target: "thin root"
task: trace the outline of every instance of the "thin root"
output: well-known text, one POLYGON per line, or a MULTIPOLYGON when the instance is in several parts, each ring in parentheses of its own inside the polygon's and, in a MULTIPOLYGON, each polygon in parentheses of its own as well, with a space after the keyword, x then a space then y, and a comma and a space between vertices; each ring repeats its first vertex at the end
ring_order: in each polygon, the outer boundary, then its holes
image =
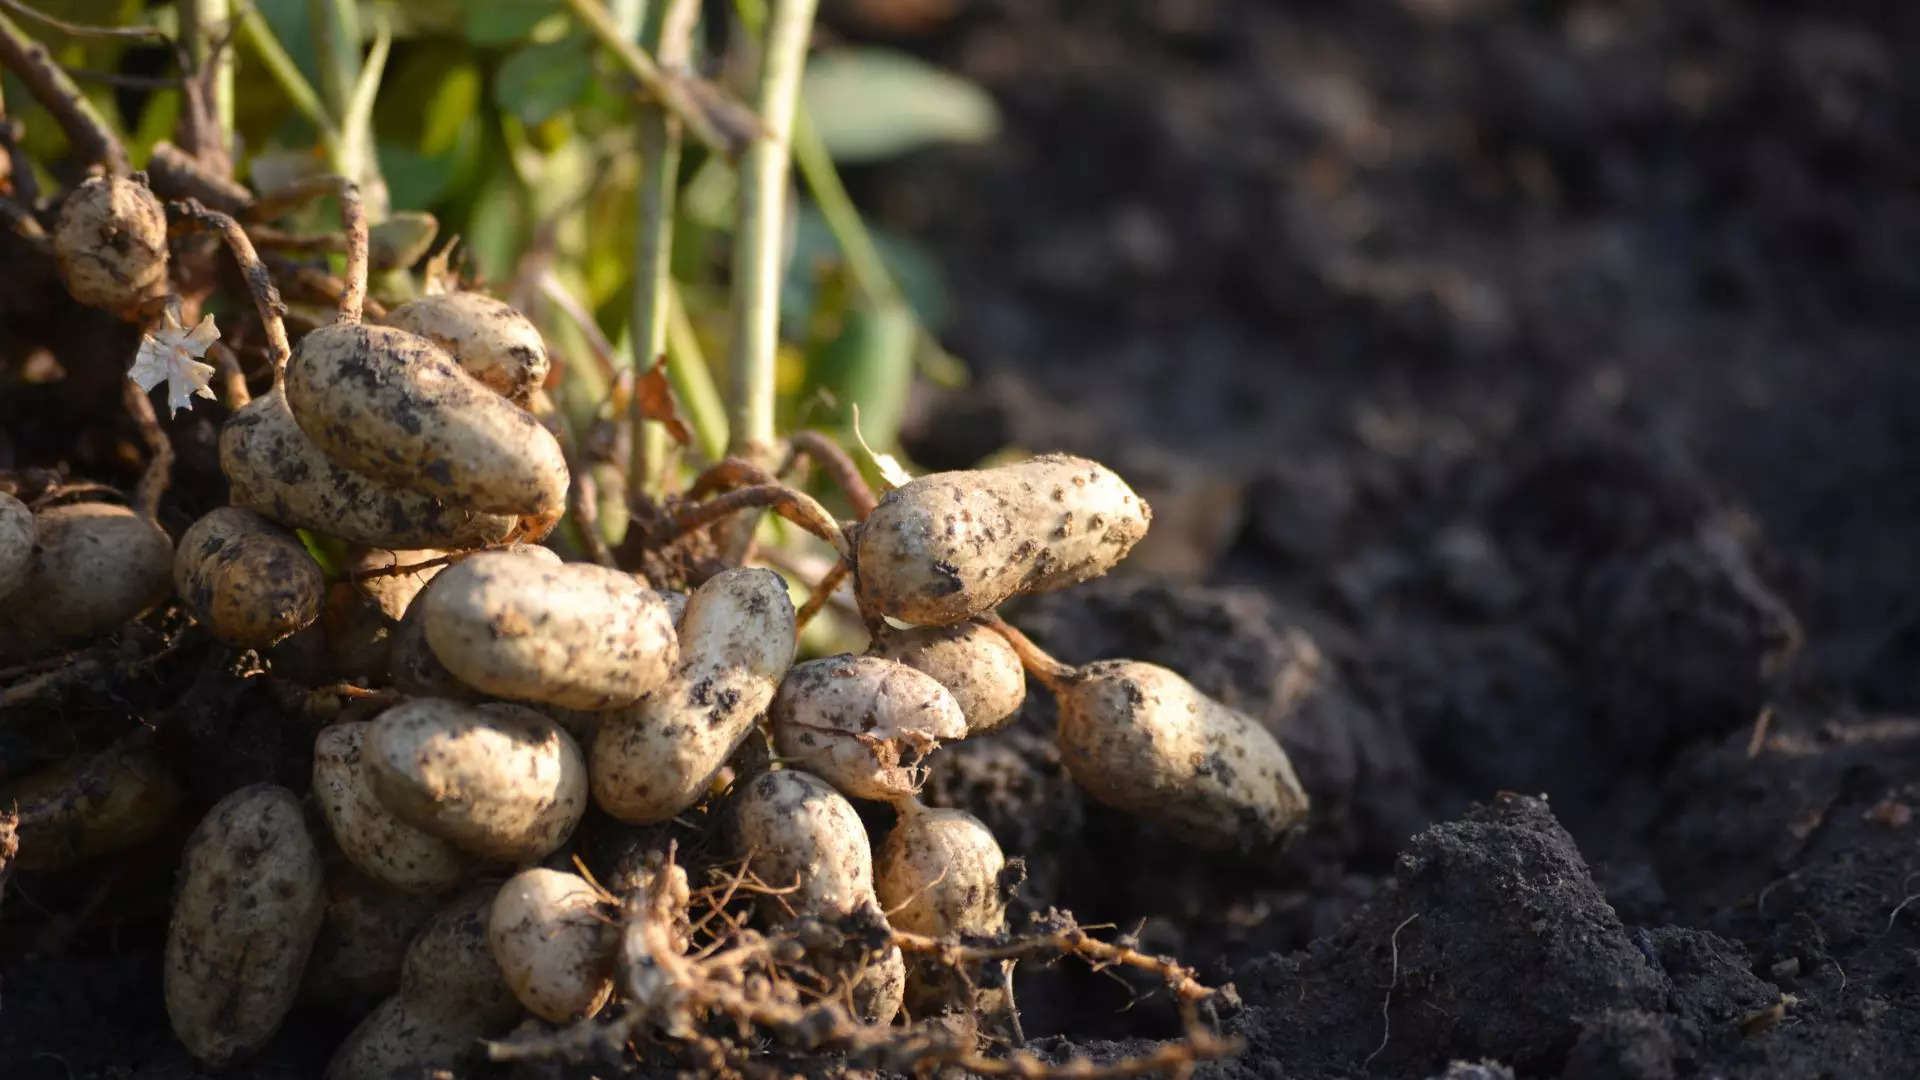
POLYGON ((1076 669, 1054 658, 1020 631, 1009 624, 996 613, 989 612, 981 617, 981 621, 1003 637, 1013 649, 1028 672, 1057 696, 1068 682, 1076 673, 1076 669))
POLYGON ((877 505, 876 496, 853 460, 840 445, 821 432, 806 430, 791 435, 788 457, 775 472, 783 476, 803 456, 820 466, 847 499, 857 521, 864 521, 877 505))
POLYGON ((838 524, 824 507, 804 492, 779 484, 757 484, 734 490, 683 510, 664 521, 649 539, 652 546, 664 546, 685 535, 745 509, 769 508, 834 547, 844 561, 851 558, 850 545, 838 524))
POLYGON ((835 564, 816 585, 803 605, 796 614, 796 631, 803 629, 826 604, 851 571, 851 565, 843 559, 835 564))
POLYGON ((1393 991, 1397 987, 1398 970, 1398 938, 1402 930, 1419 917, 1419 912, 1410 915, 1395 927, 1390 937, 1391 957, 1390 981, 1385 990, 1381 1011, 1383 1022, 1382 1040, 1363 1061, 1361 1066, 1363 1071, 1369 1069, 1372 1062, 1388 1047, 1391 1031, 1390 1010, 1393 991))
POLYGON ((157 521, 158 503, 170 485, 174 453, 169 439, 162 427, 150 400, 135 382, 123 381, 123 401, 149 451, 150 457, 136 488, 135 505, 139 513, 151 521, 157 521))

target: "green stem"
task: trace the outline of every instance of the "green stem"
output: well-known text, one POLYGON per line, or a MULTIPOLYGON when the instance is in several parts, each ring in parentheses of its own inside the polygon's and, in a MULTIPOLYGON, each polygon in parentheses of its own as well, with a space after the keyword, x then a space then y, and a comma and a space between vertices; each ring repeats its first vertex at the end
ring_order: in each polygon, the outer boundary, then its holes
MULTIPOLYGON (((627 38, 599 0, 566 0, 568 7, 580 21, 620 62, 660 104, 680 117, 694 136, 720 152, 731 155, 739 148, 740 136, 723 132, 712 116, 681 79, 666 72, 632 41, 627 38)), ((717 107, 721 102, 709 103, 717 107)))
MULTIPOLYGON (((661 104, 642 106, 637 126, 643 163, 637 198, 639 223, 635 248, 635 279, 630 320, 635 376, 649 369, 665 351, 668 333, 672 243, 678 173, 681 159, 681 125, 679 119, 661 104)), ((645 35, 663 67, 672 69, 688 62, 696 5, 675 0, 667 11, 654 10, 645 35)), ((629 490, 636 495, 651 488, 654 475, 661 465, 661 442, 645 418, 641 394, 635 392, 631 407, 631 459, 628 474, 629 490)))
POLYGON ((729 360, 731 451, 752 461, 771 453, 774 437, 775 366, 778 341, 779 291, 784 268, 785 213, 791 135, 800 82, 817 0, 775 0, 768 23, 755 106, 767 136, 750 144, 741 167, 738 226, 735 230, 733 272, 734 328, 729 360))
POLYGON ((374 38, 340 118, 344 163, 355 170, 343 175, 372 189, 372 221, 384 220, 387 208, 383 179, 379 177, 373 156, 371 116, 384 71, 392 40, 390 24, 383 11, 376 11, 374 38))
POLYGON ((308 0, 308 16, 317 57, 321 92, 329 114, 337 120, 346 116, 353 91, 359 81, 360 61, 360 38, 357 6, 353 0, 308 0))
POLYGON ((210 62, 214 65, 214 75, 208 82, 211 98, 209 104, 219 132, 221 153, 230 159, 234 152, 235 106, 235 68, 233 43, 224 40, 232 28, 233 13, 229 0, 185 0, 182 6, 183 21, 191 27, 185 34, 188 51, 196 72, 203 71, 210 62), (217 53, 213 51, 216 43, 224 43, 217 53))
POLYGON ((285 50, 257 8, 248 2, 239 16, 239 30, 291 105, 314 126, 331 170, 346 175, 341 168, 343 164, 340 131, 314 88, 301 72, 297 64, 285 50))
POLYGON ((670 282, 667 296, 668 320, 666 350, 669 356, 668 379, 681 405, 687 410, 688 420, 703 453, 709 461, 719 461, 725 456, 729 442, 729 422, 726 408, 711 375, 711 370, 700 347, 697 335, 677 290, 670 282))

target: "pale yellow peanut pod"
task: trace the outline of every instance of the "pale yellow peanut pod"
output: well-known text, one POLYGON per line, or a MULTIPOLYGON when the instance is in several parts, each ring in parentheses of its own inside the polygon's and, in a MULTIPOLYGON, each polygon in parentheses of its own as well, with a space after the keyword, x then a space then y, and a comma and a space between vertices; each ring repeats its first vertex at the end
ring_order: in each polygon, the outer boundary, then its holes
POLYGON ((784 580, 770 570, 737 567, 716 575, 692 594, 679 633, 680 658, 667 682, 634 706, 602 713, 590 756, 594 800, 605 812, 627 823, 646 824, 668 820, 699 800, 764 711, 792 660, 795 647, 795 614, 784 580))
POLYGON ((80 755, 30 775, 0 791, 0 806, 17 809, 19 850, 14 864, 28 870, 61 870, 113 851, 125 850, 155 837, 169 828, 185 800, 185 792, 177 777, 147 740, 128 739, 94 755, 80 755))
POLYGON ((889 629, 876 638, 868 650, 868 655, 895 660, 930 676, 949 690, 966 719, 968 737, 1000 730, 1017 715, 1026 697, 1026 676, 1018 656, 1002 636, 980 622, 970 620, 949 626, 932 626, 901 630, 889 629))
POLYGON ((521 864, 538 860, 564 844, 584 813, 588 799, 587 769, 579 747, 565 730, 545 715, 525 707, 499 703, 474 706, 442 699, 417 699, 387 710, 372 721, 365 746, 372 788, 382 804, 403 820, 487 860, 521 864))
POLYGON ((418 596, 447 565, 435 562, 449 553, 439 548, 399 549, 362 548, 355 553, 347 568, 354 587, 368 599, 386 618, 397 621, 402 618, 418 596), (417 570, 361 577, 364 572, 419 565, 417 570))
POLYGON ((558 441, 535 417, 487 388, 432 342, 395 328, 336 322, 309 332, 298 344, 287 367, 285 396, 300 427, 332 460, 352 470, 474 510, 531 517, 557 516, 564 508, 569 473, 558 441))
POLYGON ((314 748, 313 791, 324 818, 342 852, 352 864, 377 881, 407 894, 442 894, 465 879, 474 870, 474 861, 452 844, 401 819, 379 800, 372 787, 370 761, 366 744, 371 722, 358 721, 329 726, 318 735, 314 748))
POLYGON ((559 1024, 596 1014, 612 993, 612 961, 618 934, 603 911, 601 895, 579 875, 543 868, 532 868, 515 875, 502 886, 489 912, 488 935, 494 957, 508 985, 529 1012, 559 1024))
POLYGON ((974 816, 960 810, 931 808, 912 802, 902 805, 899 821, 886 837, 875 859, 876 894, 894 928, 937 938, 955 934, 981 936, 998 934, 1005 930, 1006 907, 999 881, 1007 862, 991 831, 974 816))
POLYGON ((182 536, 173 556, 174 590, 218 640, 244 648, 265 648, 312 624, 320 614, 326 587, 324 571, 293 532, 244 508, 231 506, 216 508, 193 524, 182 536))
POLYGON ((26 573, 12 595, 32 602, 0 605, 0 661, 26 658, 87 641, 113 630, 163 601, 171 591, 172 540, 155 523, 123 506, 101 503, 83 503, 52 507, 35 515, 36 540, 26 573))
POLYGON ((843 655, 793 665, 783 680, 767 712, 780 758, 817 775, 850 797, 893 801, 911 797, 920 787, 925 756, 942 742, 966 736, 966 721, 952 695, 934 678, 903 664, 878 657, 843 655))
POLYGON ((678 643, 668 605, 630 574, 588 563, 556 564, 503 551, 472 556, 443 573, 424 597, 424 633, 435 656, 461 682, 491 695, 596 711, 629 705, 666 681, 678 657, 678 643))
POLYGON ((487 388, 525 407, 534 390, 544 384, 550 365, 543 338, 531 321, 507 303, 482 293, 461 291, 416 298, 390 310, 384 321, 391 326, 434 342, 487 388))
POLYGON ((305 528, 359 544, 387 549, 426 548, 462 549, 500 544, 523 526, 519 516, 457 508, 430 495, 366 475, 332 461, 299 427, 278 387, 235 412, 223 425, 220 441, 221 466, 230 483, 230 501, 290 527, 305 528))
POLYGON ((1056 590, 1105 574, 1146 534, 1151 517, 1150 507, 1110 470, 1087 459, 1061 454, 1047 454, 1002 467, 928 474, 889 492, 860 527, 857 543, 856 589, 862 608, 917 625, 948 625, 988 611, 1011 596, 1056 590))
POLYGON ((240 788, 215 804, 187 841, 165 951, 164 998, 173 1029, 192 1056, 217 1067, 258 1051, 272 1038, 294 1001, 325 910, 323 869, 296 795, 271 783, 240 788))
MULTIPOLYGON (((394 687, 412 697, 435 697, 478 702, 485 699, 484 694, 455 677, 435 655, 426 637, 426 596, 432 591, 430 580, 414 597, 393 633, 390 646, 389 667, 394 687)), ((552 549, 533 544, 515 544, 503 549, 531 558, 543 560, 553 566, 561 565, 561 559, 552 549)))
POLYGON ((1280 841, 1307 815, 1308 801, 1283 748, 1260 723, 1204 695, 1172 670, 1142 662, 1111 659, 1090 664, 1063 678, 1055 692, 1059 703, 1058 742, 1064 762, 1076 782, 1097 800, 1156 822, 1188 842, 1210 849, 1257 849, 1280 841))
POLYGON ((0 598, 4 598, 18 587, 26 578, 31 564, 36 538, 35 520, 31 510, 22 502, 10 494, 0 492, 0 598))
POLYGON ((81 302, 132 320, 143 306, 166 295, 168 264, 167 227, 163 205, 142 182, 124 177, 90 177, 72 190, 64 200, 51 240, 60 276, 69 293, 81 302))

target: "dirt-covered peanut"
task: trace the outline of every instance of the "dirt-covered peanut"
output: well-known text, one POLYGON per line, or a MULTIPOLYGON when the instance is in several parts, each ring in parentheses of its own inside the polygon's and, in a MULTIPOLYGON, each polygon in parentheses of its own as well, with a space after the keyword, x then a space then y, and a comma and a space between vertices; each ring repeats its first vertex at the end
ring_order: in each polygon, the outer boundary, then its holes
POLYGON ((858 536, 856 587, 863 607, 917 625, 948 625, 985 612, 1012 596, 1056 590, 1105 574, 1145 535, 1151 518, 1150 508, 1119 476, 1094 461, 1063 454, 1048 454, 998 468, 926 474, 888 493, 864 522, 858 536))
POLYGON ((479 292, 463 291, 416 298, 389 311, 385 323, 433 342, 487 387, 518 404, 526 405, 534 389, 544 384, 550 365, 542 335, 529 319, 507 303, 479 292))
POLYGON ((353 585, 388 618, 396 621, 402 618, 422 591, 447 565, 434 562, 447 555, 446 551, 435 548, 392 550, 365 547, 356 552, 348 564, 348 573, 353 579, 353 585), (369 571, 389 570, 396 567, 417 566, 424 563, 435 563, 403 573, 383 573, 376 576, 359 577, 369 571))
POLYGON ((166 533, 150 520, 122 506, 100 503, 83 503, 43 509, 35 518, 36 544, 24 579, 12 594, 16 603, 0 606, 0 660, 40 654, 64 645, 82 642, 112 630, 164 600, 171 591, 172 544, 166 533), (17 602, 30 597, 30 605, 17 602))
POLYGON ((463 1076, 485 1056, 479 1039, 503 1034, 520 1014, 521 1006, 503 979, 487 941, 486 922, 496 890, 489 886, 467 891, 435 915, 406 951, 398 991, 367 1016, 337 1049, 324 1074, 327 1080, 391 1080, 396 1075, 421 1075, 437 1068, 463 1076))
POLYGON ((1018 656, 1002 636, 980 622, 970 620, 952 625, 886 631, 873 642, 866 654, 897 661, 932 677, 950 692, 966 719, 969 737, 999 730, 1017 715, 1027 695, 1025 673, 1018 656))
POLYGON ((1066 678, 1058 691, 1059 717, 1057 740, 1065 764, 1075 781, 1098 801, 1152 820, 1190 843, 1212 849, 1257 849, 1281 840, 1308 812, 1308 800, 1281 745, 1260 723, 1199 692, 1177 673, 1154 664, 1111 659, 1087 665, 1066 678))
MULTIPOLYGON (((408 606, 398 626, 394 629, 389 652, 389 668, 395 688, 412 697, 437 697, 478 702, 485 699, 485 695, 454 676, 435 655, 426 638, 426 597, 431 591, 431 580, 408 606)), ((516 544, 504 549, 559 566, 562 560, 552 549, 532 544, 516 544)))
POLYGON ((302 338, 287 366, 285 396, 301 429, 333 460, 352 470, 474 510, 534 517, 557 516, 564 507, 569 473, 557 439, 530 413, 489 390, 431 341, 392 327, 335 323, 312 331, 302 338))
POLYGON ((4 598, 25 580, 31 563, 36 534, 34 516, 26 505, 10 494, 0 491, 0 598, 4 598))
POLYGON ((888 834, 875 858, 876 893, 892 925, 900 930, 932 936, 997 934, 1004 929, 1006 912, 1000 881, 1007 862, 991 831, 975 817, 961 810, 932 808, 913 802, 902 805, 899 821, 888 834))
POLYGON ((599 893, 577 874, 535 867, 515 875, 502 886, 490 910, 488 933, 494 957, 507 983, 524 1006, 536 1016, 558 1023, 594 1015, 607 1001, 612 991, 612 960, 617 941, 599 893))
POLYGON ((378 799, 372 786, 367 741, 372 722, 360 721, 333 725, 322 730, 314 743, 313 792, 329 828, 344 855, 356 867, 380 883, 406 893, 429 895, 443 893, 468 876, 474 862, 449 842, 401 820, 378 799))
POLYGON ((306 971, 301 997, 304 1002, 344 1011, 358 1012, 397 990, 407 946, 440 906, 435 897, 396 890, 340 862, 327 867, 325 914, 306 971))
POLYGON ((231 501, 286 525, 321 532, 354 543, 386 549, 431 547, 457 549, 489 546, 503 542, 522 525, 513 514, 485 513, 456 507, 424 493, 373 478, 332 461, 299 427, 278 387, 232 414, 223 426, 220 441, 221 468, 229 480, 231 501))
POLYGON ((187 841, 165 951, 164 998, 174 1031, 194 1057, 213 1065, 224 1065, 260 1049, 271 1039, 294 1001, 324 913, 325 897, 322 864, 295 794, 272 783, 238 789, 215 804, 187 841))
POLYGON ((130 738, 93 755, 83 754, 30 775, 0 792, 0 807, 17 808, 19 849, 15 864, 29 870, 61 870, 109 852, 128 849, 170 828, 186 797, 182 784, 147 739, 130 738))
POLYGON ((319 617, 326 586, 325 573, 293 532, 242 507, 219 507, 198 520, 183 534, 174 552, 173 578, 176 591, 213 636, 226 643, 247 648, 265 648, 313 623, 319 617))
POLYGON ((679 632, 680 658, 667 682, 634 706, 604 712, 590 753, 594 802, 612 816, 632 824, 666 821, 697 801, 764 711, 794 657, 796 616, 783 579, 765 568, 734 568, 718 574, 699 587, 690 598, 679 632))
POLYGON ((63 203, 53 234, 53 249, 61 278, 70 294, 83 303, 130 319, 138 317, 142 306, 167 294, 167 226, 163 204, 141 181, 122 177, 91 177, 73 189, 63 203))
POLYGON ((530 708, 507 704, 470 705, 442 699, 419 699, 389 709, 373 720, 366 747, 372 786, 381 803, 408 822, 485 859, 516 863, 533 862, 562 846, 578 823, 588 803, 587 767, 577 744, 557 723, 530 708))
POLYGON ((770 919, 784 919, 789 911, 796 915, 832 916, 849 914, 875 898, 871 845, 866 829, 853 805, 823 779, 795 768, 767 771, 747 782, 733 799, 731 824, 736 851, 748 857, 750 870, 766 885, 790 892, 762 897, 762 912, 770 919))
POLYGON ((965 719, 949 691, 930 676, 891 659, 844 655, 795 664, 786 675, 767 712, 778 753, 783 759, 822 778, 848 796, 889 801, 909 798, 919 790, 925 756, 943 741, 962 738, 968 733, 965 719))
POLYGON ((467 685, 496 696, 591 710, 630 705, 667 680, 679 655, 671 613, 664 601, 625 572, 588 563, 557 564, 515 553, 501 552, 471 556, 442 574, 423 598, 425 640, 446 669, 467 685))

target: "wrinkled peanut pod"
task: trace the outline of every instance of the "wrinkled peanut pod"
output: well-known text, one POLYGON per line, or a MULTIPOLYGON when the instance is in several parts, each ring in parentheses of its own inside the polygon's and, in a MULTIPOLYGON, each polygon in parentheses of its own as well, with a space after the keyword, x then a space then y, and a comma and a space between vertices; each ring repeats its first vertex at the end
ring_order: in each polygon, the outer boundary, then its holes
POLYGON ((37 543, 25 579, 14 592, 15 598, 31 598, 31 604, 0 605, 0 661, 40 654, 64 645, 79 643, 113 630, 164 600, 171 590, 172 542, 156 524, 124 507, 101 503, 85 503, 47 508, 36 516, 37 543))
POLYGON ((326 586, 325 573, 293 532, 241 507, 219 507, 197 521, 183 534, 174 554, 173 578, 176 591, 216 639, 244 648, 265 648, 312 624, 319 616, 326 586))
POLYGON ((765 709, 792 660, 795 647, 795 613, 783 578, 764 568, 734 568, 716 575, 692 594, 680 630, 680 659, 667 682, 636 705, 603 713, 590 753, 594 802, 615 818, 638 825, 668 820, 699 800, 765 709))
POLYGON ((433 342, 488 388, 524 407, 535 389, 545 382, 550 365, 542 335, 527 317, 506 303, 482 293, 463 291, 417 298, 390 310, 385 323, 433 342))
POLYGON ((31 775, 0 793, 0 807, 17 808, 19 850, 15 864, 29 870, 62 870, 100 855, 133 847, 168 829, 184 801, 184 788, 163 759, 147 742, 123 741, 95 755, 81 755, 31 775))
POLYGON ((389 709, 373 720, 365 746, 372 787, 382 804, 403 820, 482 858, 519 864, 538 860, 563 845, 584 813, 588 798, 587 768, 577 744, 557 723, 532 709, 509 704, 468 705, 441 699, 420 699, 389 709))
POLYGON ((785 760, 824 779, 847 796, 891 801, 910 797, 919 790, 924 757, 942 741, 965 737, 967 723, 952 695, 932 677, 900 663, 878 657, 842 655, 794 665, 783 680, 767 712, 778 753, 785 760))
POLYGON ((587 563, 554 565, 536 558, 503 552, 474 555, 443 573, 424 597, 424 630, 428 644, 446 669, 467 685, 496 696, 592 710, 630 705, 667 680, 678 657, 678 644, 667 603, 629 574, 587 563))
POLYGON ((332 459, 345 467, 473 510, 545 518, 563 511, 569 473, 558 441, 534 416, 488 389, 428 340, 390 327, 334 323, 309 332, 294 350, 286 372, 286 398, 301 429, 332 459))
POLYGON ((194 1057, 218 1067, 259 1050, 272 1038, 295 999, 325 909, 324 880, 319 854, 307 829, 298 798, 286 789, 269 783, 241 788, 215 804, 187 841, 165 952, 164 997, 174 1031, 194 1057))
POLYGON ((370 477, 334 462, 299 428, 278 387, 234 413, 223 426, 220 441, 221 468, 230 481, 230 500, 290 527, 310 529, 354 543, 387 549, 432 547, 462 549, 500 544, 522 526, 519 518, 511 514, 484 513, 457 508, 427 494, 370 477))
POLYGON ((966 718, 968 737, 998 731, 1017 715, 1026 697, 1026 676, 1018 656, 1002 636, 981 623, 972 620, 951 625, 886 631, 869 646, 868 655, 895 660, 930 676, 950 692, 966 718))
POLYGON ((91 177, 70 191, 63 204, 51 239, 61 279, 76 300, 130 320, 138 318, 142 306, 167 294, 167 227, 163 205, 142 182, 122 177, 91 177))
POLYGON ((1076 782, 1099 801, 1159 823, 1184 840, 1209 849, 1257 849, 1281 840, 1308 812, 1308 800, 1281 745, 1261 724, 1199 692, 1175 672, 1143 661, 1109 660, 1087 665, 1066 678, 1058 691, 1059 723, 1057 738, 1064 762, 1076 782))
POLYGON ((25 581, 31 564, 36 535, 34 516, 27 506, 12 495, 0 491, 0 598, 6 597, 25 581))
POLYGON ((617 943, 599 894, 580 875, 533 867, 506 881, 492 905, 487 932, 496 962, 511 989, 530 1013, 559 1024, 594 1015, 612 995, 612 956, 617 943))
POLYGON ((452 844, 400 819, 379 800, 374 791, 366 742, 372 723, 361 721, 333 725, 321 731, 314 745, 313 792, 331 832, 347 860, 377 881, 409 894, 441 894, 460 882, 472 869, 472 861, 452 844))
POLYGON ((1064 454, 1049 454, 999 468, 926 474, 888 493, 860 527, 857 545, 856 589, 862 608, 917 625, 948 625, 988 611, 1011 596, 1056 590, 1106 574, 1145 535, 1152 515, 1147 504, 1113 472, 1093 461, 1064 454))

